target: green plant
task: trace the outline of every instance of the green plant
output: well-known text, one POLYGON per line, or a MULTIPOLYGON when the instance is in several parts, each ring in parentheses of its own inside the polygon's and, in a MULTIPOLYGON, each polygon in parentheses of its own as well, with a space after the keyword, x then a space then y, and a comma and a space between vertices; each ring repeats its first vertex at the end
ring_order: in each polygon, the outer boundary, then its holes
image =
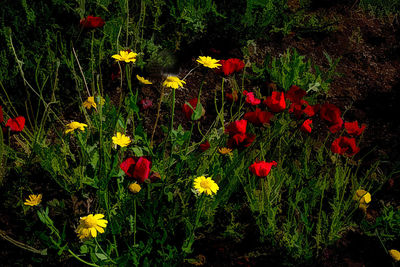
POLYGON ((340 58, 333 60, 326 52, 324 54, 328 61, 329 65, 328 71, 322 71, 317 65, 313 65, 310 59, 306 61, 305 56, 299 55, 297 51, 288 49, 280 58, 273 58, 267 57, 264 61, 262 68, 252 64, 252 69, 257 78, 269 79, 280 86, 286 91, 288 90, 291 85, 296 85, 306 90, 307 92, 312 91, 316 92, 320 94, 326 93, 329 89, 329 85, 334 77, 338 76, 338 74, 335 70, 340 60, 340 58))

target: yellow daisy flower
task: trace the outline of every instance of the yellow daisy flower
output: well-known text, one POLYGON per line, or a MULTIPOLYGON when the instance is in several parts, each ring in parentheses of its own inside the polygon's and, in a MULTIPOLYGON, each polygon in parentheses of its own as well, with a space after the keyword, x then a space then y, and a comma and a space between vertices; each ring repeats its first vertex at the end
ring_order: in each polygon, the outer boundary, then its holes
POLYGON ((219 60, 214 59, 208 56, 199 56, 199 59, 195 60, 198 62, 204 66, 204 67, 213 68, 217 68, 222 65, 220 63, 219 65, 219 60))
POLYGON ((94 214, 89 214, 88 216, 80 218, 80 223, 75 232, 77 233, 79 238, 82 239, 93 237, 95 238, 97 236, 97 232, 102 233, 104 233, 104 229, 107 225, 108 221, 104 219, 101 219, 105 216, 103 214, 99 214, 93 215, 94 214))
POLYGON ((96 104, 93 96, 89 97, 88 98, 84 103, 83 101, 83 106, 87 109, 96 108, 97 106, 96 104))
POLYGON ((139 192, 140 192, 141 188, 141 186, 139 184, 135 183, 131 183, 128 188, 129 188, 130 191, 135 194, 139 192))
POLYGON ((72 132, 74 132, 74 130, 78 129, 82 131, 86 130, 85 129, 84 127, 87 127, 88 125, 83 123, 79 123, 79 122, 74 121, 66 125, 67 129, 65 131, 66 134, 72 132))
POLYGON ((166 80, 163 82, 163 86, 169 87, 171 88, 178 89, 179 87, 183 87, 183 83, 186 84, 186 82, 182 80, 175 76, 168 76, 166 80))
POLYGON ((392 249, 393 250, 389 250, 389 253, 394 260, 394 261, 398 262, 396 261, 400 261, 400 252, 398 250, 392 249))
POLYGON ((219 190, 219 186, 213 181, 211 177, 200 176, 200 177, 195 178, 194 183, 194 187, 195 191, 199 194, 205 193, 208 195, 212 195, 214 192, 214 194, 219 190))
POLYGON ((138 75, 136 75, 136 77, 141 83, 146 84, 151 84, 153 83, 148 80, 138 75))
POLYGON ((220 154, 225 155, 227 154, 230 155, 232 154, 232 149, 224 147, 223 148, 219 148, 218 150, 220 154))
MULTIPOLYGON (((84 102, 83 101, 83 106, 87 109, 91 109, 92 107, 96 109, 97 107, 96 100, 95 102, 95 97, 91 96, 84 102)), ((97 96, 96 99, 99 104, 102 105, 105 103, 105 99, 103 97, 99 96, 97 96)))
POLYGON ((119 61, 128 63, 130 62, 135 63, 136 59, 137 53, 121 50, 118 55, 117 53, 111 57, 117 60, 115 61, 119 61))
POLYGON ((363 210, 365 212, 368 206, 372 199, 371 198, 371 194, 364 190, 361 189, 357 190, 353 198, 353 200, 355 200, 359 202, 359 208, 363 210))
POLYGON ((131 142, 131 139, 127 136, 119 132, 117 132, 116 136, 112 137, 112 140, 115 145, 118 145, 122 147, 128 146, 131 142))
POLYGON ((39 205, 41 202, 42 198, 42 194, 38 194, 38 195, 31 194, 30 196, 29 194, 29 199, 27 199, 25 200, 24 205, 33 206, 39 205))

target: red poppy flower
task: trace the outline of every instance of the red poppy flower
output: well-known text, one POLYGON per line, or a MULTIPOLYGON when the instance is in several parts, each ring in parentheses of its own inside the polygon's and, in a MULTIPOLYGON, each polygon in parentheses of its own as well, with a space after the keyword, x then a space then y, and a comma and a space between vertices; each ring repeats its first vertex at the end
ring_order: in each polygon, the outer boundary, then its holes
POLYGON ((23 130, 25 123, 25 118, 23 116, 19 116, 13 119, 12 118, 8 119, 8 120, 5 126, 10 128, 11 131, 20 132, 23 130))
POLYGON ((245 120, 240 120, 230 123, 225 129, 225 133, 228 133, 230 137, 236 134, 244 134, 246 133, 247 121, 245 120))
POLYGON ((130 177, 132 177, 138 180, 138 182, 143 182, 149 178, 150 171, 151 167, 151 161, 144 157, 140 157, 136 162, 135 159, 131 158, 127 158, 125 161, 120 164, 120 168, 130 177))
POLYGON ((209 149, 210 148, 210 144, 208 140, 206 140, 206 141, 199 145, 199 149, 203 152, 209 149))
POLYGON ((313 106, 308 104, 308 102, 306 106, 303 110, 303 113, 310 117, 313 117, 317 112, 319 108, 319 105, 318 104, 313 106))
POLYGON ((133 177, 137 179, 140 182, 144 182, 149 177, 151 166, 151 162, 147 159, 143 157, 140 157, 135 166, 133 173, 133 177))
POLYGON ((133 173, 133 170, 130 170, 131 167, 134 167, 136 162, 135 161, 133 158, 128 158, 120 164, 120 167, 125 173, 127 175, 130 177, 132 177, 133 173))
POLYGON ((314 106, 307 104, 309 103, 305 100, 300 100, 300 101, 296 103, 292 103, 289 108, 289 113, 294 113, 294 114, 298 120, 302 115, 302 114, 306 114, 307 116, 311 117, 315 115, 319 108, 319 105, 314 105, 314 106))
POLYGON ((87 16, 89 17, 83 18, 80 21, 81 28, 82 27, 87 29, 100 28, 98 27, 103 27, 105 23, 103 19, 100 17, 89 16, 91 15, 87 16))
POLYGON ((187 103, 183 104, 182 109, 184 113, 186 118, 189 120, 191 120, 192 115, 197 106, 198 98, 194 98, 190 100, 187 102, 191 105, 189 106, 187 103))
POLYGON ((256 98, 253 92, 249 92, 245 90, 243 92, 244 97, 245 95, 246 97, 246 102, 252 105, 257 105, 261 103, 261 100, 256 98))
POLYGON ((311 133, 312 129, 311 127, 312 121, 311 119, 308 119, 304 121, 300 129, 304 132, 311 133))
POLYGON ((255 108, 257 109, 253 112, 248 112, 244 114, 244 119, 254 124, 259 126, 262 125, 269 123, 271 118, 273 117, 273 114, 267 111, 262 111, 258 108, 255 108))
POLYGON ((358 121, 353 121, 355 122, 346 122, 345 121, 344 126, 348 134, 355 136, 357 136, 361 135, 364 130, 365 130, 366 126, 367 125, 363 124, 361 125, 363 126, 359 127, 358 121))
POLYGON ((270 162, 260 161, 258 162, 254 162, 250 167, 249 165, 249 170, 255 175, 259 177, 266 177, 270 173, 271 169, 273 166, 277 166, 277 162, 274 161, 270 162))
POLYGON ((248 134, 246 133, 244 134, 236 134, 230 137, 227 143, 227 147, 232 148, 245 148, 250 146, 254 140, 255 140, 256 136, 252 134, 248 134))
POLYGON ((277 113, 275 112, 280 112, 284 110, 286 108, 286 104, 284 94, 283 92, 273 91, 271 96, 269 96, 265 99, 263 103, 266 104, 271 111, 277 113))
POLYGON ((321 118, 331 124, 329 128, 329 130, 333 133, 335 133, 340 130, 343 124, 343 121, 341 117, 341 112, 339 108, 332 104, 326 103, 324 104, 323 104, 320 110, 320 114, 321 118))
POLYGON ((220 62, 218 62, 222 65, 217 71, 217 72, 221 72, 222 71, 225 75, 229 75, 235 72, 237 72, 241 71, 244 67, 245 65, 243 61, 239 59, 235 58, 231 58, 227 60, 220 60, 220 62))
POLYGON ((153 101, 150 99, 145 98, 147 99, 142 99, 139 103, 141 106, 143 110, 145 110, 151 108, 153 104, 153 101))
POLYGON ((307 93, 303 90, 298 87, 299 86, 293 85, 292 85, 289 90, 285 93, 285 98, 290 100, 292 104, 293 103, 300 103, 300 102, 307 93))
POLYGON ((360 151, 360 147, 357 147, 355 138, 350 138, 342 136, 334 140, 331 146, 331 152, 336 153, 341 155, 346 154, 349 156, 353 156, 360 151))

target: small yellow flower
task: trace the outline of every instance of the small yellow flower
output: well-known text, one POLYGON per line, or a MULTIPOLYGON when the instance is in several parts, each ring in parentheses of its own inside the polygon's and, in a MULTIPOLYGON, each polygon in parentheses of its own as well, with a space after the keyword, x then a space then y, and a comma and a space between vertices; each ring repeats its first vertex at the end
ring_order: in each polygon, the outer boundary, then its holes
POLYGON ((220 154, 224 155, 229 154, 227 155, 232 155, 232 149, 224 147, 223 148, 219 148, 218 150, 220 154))
POLYGON ((27 199, 25 200, 24 205, 33 206, 39 205, 41 202, 42 198, 42 194, 38 194, 38 195, 31 194, 30 196, 29 194, 29 199, 27 199))
POLYGON ((112 140, 115 145, 118 145, 122 147, 128 146, 131 142, 131 139, 127 136, 119 132, 117 132, 116 136, 112 137, 112 140))
MULTIPOLYGON (((91 96, 84 102, 83 101, 83 106, 87 109, 91 109, 92 107, 96 109, 97 107, 96 100, 95 102, 95 97, 91 96)), ((99 104, 102 105, 105 103, 105 99, 103 97, 99 96, 97 96, 96 99, 99 104)))
POLYGON ((171 88, 178 89, 179 87, 183 87, 183 83, 187 84, 186 83, 185 81, 179 79, 178 77, 174 76, 168 76, 166 80, 163 82, 163 86, 169 87, 171 88))
POLYGON ((195 60, 204 66, 210 68, 217 68, 222 65, 220 63, 219 65, 219 60, 214 59, 208 56, 199 56, 199 59, 195 60))
POLYGON ((119 61, 128 63, 130 62, 135 63, 136 59, 137 53, 121 50, 118 55, 117 53, 111 57, 117 60, 115 61, 119 61))
POLYGON ((394 261, 398 262, 396 261, 400 261, 400 252, 398 250, 392 249, 393 250, 389 250, 389 253, 394 260, 394 261))
POLYGON ((219 186, 213 181, 211 177, 200 176, 200 177, 195 178, 194 183, 194 188, 197 193, 200 194, 204 192, 208 195, 212 195, 214 192, 214 194, 219 190, 219 186))
POLYGON ((135 183, 131 183, 129 186, 129 190, 133 193, 135 194, 139 192, 140 192, 141 188, 141 186, 139 184, 135 183))
POLYGON ((83 106, 87 109, 96 108, 97 106, 96 104, 93 96, 89 97, 88 98, 84 103, 83 101, 83 106))
POLYGON ((148 80, 138 75, 136 75, 136 77, 141 83, 146 84, 151 84, 153 83, 148 80))
POLYGON ((74 130, 78 129, 82 131, 83 131, 86 129, 83 127, 87 127, 88 125, 83 123, 79 123, 79 122, 74 121, 66 125, 67 129, 66 128, 65 133, 69 133, 74 131, 74 130))
POLYGON ((94 214, 89 214, 88 216, 80 218, 80 223, 75 232, 77 233, 79 238, 82 239, 93 237, 95 238, 97 236, 97 232, 102 233, 104 233, 104 229, 107 225, 108 221, 104 219, 101 219, 105 216, 103 214, 99 214, 93 215, 94 214))
POLYGON ((353 200, 358 201, 359 203, 359 208, 366 212, 366 210, 368 206, 371 201, 371 194, 364 190, 360 189, 358 190, 357 190, 353 198, 353 200))

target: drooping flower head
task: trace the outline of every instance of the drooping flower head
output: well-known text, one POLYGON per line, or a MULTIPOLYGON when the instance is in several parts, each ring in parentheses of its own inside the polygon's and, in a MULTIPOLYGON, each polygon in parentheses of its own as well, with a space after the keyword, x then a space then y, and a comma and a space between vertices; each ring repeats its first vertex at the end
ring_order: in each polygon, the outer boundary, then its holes
POLYGON ((102 214, 89 214, 88 216, 80 218, 80 223, 77 228, 75 232, 77 233, 79 238, 82 240, 82 239, 91 238, 91 237, 96 238, 97 236, 97 232, 102 233, 104 233, 104 229, 107 225, 108 221, 104 219, 101 219, 105 216, 102 214))
POLYGON ((128 63, 130 62, 135 63, 136 61, 137 53, 131 52, 132 51, 121 50, 118 55, 117 53, 111 57, 117 60, 116 61, 124 62, 128 63))
POLYGON ((82 28, 91 29, 103 27, 105 23, 103 19, 101 17, 97 17, 89 15, 85 18, 83 18, 80 20, 80 24, 82 28))
POLYGON ((148 84, 152 84, 152 82, 138 75, 136 75, 136 77, 139 81, 140 82, 143 84, 150 85, 148 84))
POLYGON ((249 170, 255 175, 259 177, 266 177, 270 173, 271 169, 273 166, 277 166, 277 162, 273 161, 272 162, 258 161, 259 162, 254 162, 250 167, 249 165, 249 170))
POLYGON ((341 155, 345 154, 351 157, 358 153, 360 149, 361 148, 357 147, 355 138, 350 138, 343 136, 340 137, 334 140, 331 146, 331 152, 336 153, 341 155))
POLYGON ((88 125, 83 123, 79 123, 79 122, 74 121, 66 125, 67 129, 65 131, 66 134, 73 132, 77 129, 78 129, 82 131, 86 130, 85 129, 85 127, 89 126, 88 125))
POLYGON ((117 132, 116 136, 113 136, 112 139, 113 143, 122 147, 128 146, 131 142, 131 139, 127 136, 119 132, 117 132))
POLYGON ((353 199, 354 200, 359 202, 359 208, 361 209, 365 212, 368 206, 372 199, 370 193, 364 190, 360 189, 356 191, 354 196, 353 199))
POLYGON ((214 59, 208 56, 199 56, 199 57, 196 61, 203 65, 204 67, 211 68, 217 68, 222 65, 220 63, 219 65, 219 60, 214 59))
POLYGON ((164 82, 163 81, 163 86, 168 87, 175 89, 177 89, 184 86, 182 85, 187 83, 186 82, 182 80, 175 76, 168 76, 164 82))
POLYGON ((128 158, 120 164, 120 168, 124 171, 126 175, 135 179, 140 183, 142 183, 149 178, 149 176, 151 168, 151 161, 149 160, 145 157, 141 157, 137 159, 131 157, 129 158, 128 158))
POLYGON ((29 199, 26 199, 24 203, 24 205, 33 206, 39 205, 41 202, 42 198, 42 194, 34 195, 36 194, 31 194, 30 196, 29 194, 29 199))
POLYGON ((200 194, 204 193, 208 195, 217 194, 215 193, 219 190, 219 186, 213 181, 211 177, 200 176, 200 177, 195 178, 194 183, 194 190, 198 193, 196 194, 200 194))
MULTIPOLYGON (((95 97, 93 96, 89 96, 91 97, 88 97, 86 101, 83 102, 83 106, 87 109, 91 109, 92 107, 96 109, 97 107, 97 103, 96 105, 95 97)), ((103 97, 99 96, 97 98, 99 104, 102 105, 105 103, 105 99, 103 97)))
POLYGON ((346 130, 349 135, 357 136, 361 135, 364 130, 365 130, 366 126, 367 125, 363 124, 361 125, 363 126, 359 127, 358 121, 354 121, 352 122, 346 122, 345 121, 344 126, 346 130))
POLYGON ((271 111, 276 113, 279 112, 283 111, 286 107, 285 97, 283 92, 273 91, 271 95, 266 98, 263 103, 268 106, 268 107, 271 111))

